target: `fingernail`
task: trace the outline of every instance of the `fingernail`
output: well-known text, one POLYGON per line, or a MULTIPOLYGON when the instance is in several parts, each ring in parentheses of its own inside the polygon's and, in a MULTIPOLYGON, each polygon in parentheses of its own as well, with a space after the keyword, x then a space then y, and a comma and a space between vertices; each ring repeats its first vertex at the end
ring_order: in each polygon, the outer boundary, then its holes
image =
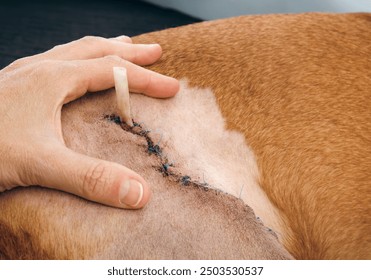
POLYGON ((142 201, 143 195, 143 185, 137 181, 132 179, 128 179, 121 183, 119 195, 119 199, 121 204, 124 204, 128 206, 134 207, 138 206, 141 201, 142 201))

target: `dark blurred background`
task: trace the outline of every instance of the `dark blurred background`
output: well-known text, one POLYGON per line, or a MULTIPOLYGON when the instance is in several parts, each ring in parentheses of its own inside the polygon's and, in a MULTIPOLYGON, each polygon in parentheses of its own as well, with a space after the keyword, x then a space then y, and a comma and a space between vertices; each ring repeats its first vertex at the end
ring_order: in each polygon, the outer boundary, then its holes
POLYGON ((148 3, 137 0, 108 0, 104 1, 92 0, 86 1, 82 0, 54 1, 38 0, 26 3, 16 1, 0 2, 0 69, 18 58, 46 51, 56 45, 71 41, 87 35, 93 35, 105 37, 114 37, 120 35, 134 36, 144 33, 192 23, 200 21, 196 18, 171 9, 164 8, 148 3))
POLYGON ((191 15, 201 18, 205 20, 210 20, 241 15, 256 14, 281 13, 293 13, 316 12, 330 12, 334 13, 357 12, 371 12, 371 0, 143 0, 152 3, 165 7, 169 7, 185 13, 191 15))

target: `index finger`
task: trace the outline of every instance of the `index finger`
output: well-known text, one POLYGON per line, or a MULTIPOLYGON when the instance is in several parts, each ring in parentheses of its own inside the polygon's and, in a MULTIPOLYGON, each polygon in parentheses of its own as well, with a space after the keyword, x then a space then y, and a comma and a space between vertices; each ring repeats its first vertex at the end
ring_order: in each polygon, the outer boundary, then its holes
POLYGON ((58 79, 63 83, 70 88, 65 91, 68 93, 65 99, 65 103, 69 102, 82 96, 87 92, 92 92, 104 90, 114 86, 114 79, 112 69, 115 66, 127 68, 127 74, 130 92, 142 93, 151 97, 164 98, 175 96, 179 89, 179 81, 175 79, 152 71, 141 67, 115 56, 109 56, 107 57, 87 60, 62 62, 66 64, 65 79, 58 79), (74 90, 70 90, 72 86, 74 90))

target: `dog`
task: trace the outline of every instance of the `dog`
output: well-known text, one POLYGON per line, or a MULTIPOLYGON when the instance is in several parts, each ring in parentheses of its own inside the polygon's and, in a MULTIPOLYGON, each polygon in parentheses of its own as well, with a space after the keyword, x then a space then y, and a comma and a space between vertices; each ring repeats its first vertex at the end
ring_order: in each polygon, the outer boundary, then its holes
POLYGON ((118 119, 114 91, 86 96, 65 106, 62 112, 63 135, 67 146, 76 151, 95 157, 117 162, 135 170, 150 182, 153 190, 153 199, 144 209, 136 211, 121 210, 96 204, 68 194, 38 187, 11 190, 0 195, 0 257, 7 259, 206 259, 371 259, 371 192, 370 188, 371 162, 371 106, 370 91, 371 79, 370 14, 311 14, 245 16, 207 22, 141 35, 133 38, 135 43, 160 43, 163 49, 163 58, 149 69, 181 79, 181 89, 175 98, 158 100, 140 95, 131 95, 132 113, 135 127, 128 127, 118 119))

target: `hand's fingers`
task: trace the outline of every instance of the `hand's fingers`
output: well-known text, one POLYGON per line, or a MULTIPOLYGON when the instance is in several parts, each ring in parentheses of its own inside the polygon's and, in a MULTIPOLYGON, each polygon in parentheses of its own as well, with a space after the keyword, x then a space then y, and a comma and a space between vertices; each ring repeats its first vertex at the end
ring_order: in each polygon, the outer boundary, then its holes
POLYGON ((145 69, 134 64, 123 60, 117 57, 109 56, 109 57, 87 60, 69 62, 65 62, 64 74, 60 76, 58 81, 68 94, 65 99, 64 103, 74 100, 88 92, 94 92, 114 87, 113 66, 123 66, 127 68, 127 74, 129 83, 129 87, 132 92, 143 93, 150 96, 164 98, 174 96, 179 89, 179 83, 176 79, 145 69))
POLYGON ((53 154, 48 156, 46 160, 47 164, 40 172, 38 184, 75 194, 86 199, 107 205, 122 208, 134 209, 141 208, 148 202, 151 194, 148 186, 144 179, 132 170, 118 164, 93 158, 83 155, 77 153, 64 147, 53 150, 53 154))
POLYGON ((161 47, 157 44, 137 44, 125 43, 120 40, 113 40, 97 37, 89 36, 63 45, 57 46, 44 54, 47 59, 74 60, 78 60, 96 58, 112 55, 116 55, 124 59, 140 65, 144 65, 151 64, 158 60, 162 53, 161 47))
POLYGON ((32 63, 44 60, 77 60, 92 59, 111 55, 115 55, 139 65, 146 65, 154 63, 161 57, 162 51, 161 46, 157 44, 132 44, 131 39, 125 36, 109 39, 98 37, 88 36, 81 39, 65 44, 57 46, 46 52, 19 60, 19 64, 26 63, 32 63))

